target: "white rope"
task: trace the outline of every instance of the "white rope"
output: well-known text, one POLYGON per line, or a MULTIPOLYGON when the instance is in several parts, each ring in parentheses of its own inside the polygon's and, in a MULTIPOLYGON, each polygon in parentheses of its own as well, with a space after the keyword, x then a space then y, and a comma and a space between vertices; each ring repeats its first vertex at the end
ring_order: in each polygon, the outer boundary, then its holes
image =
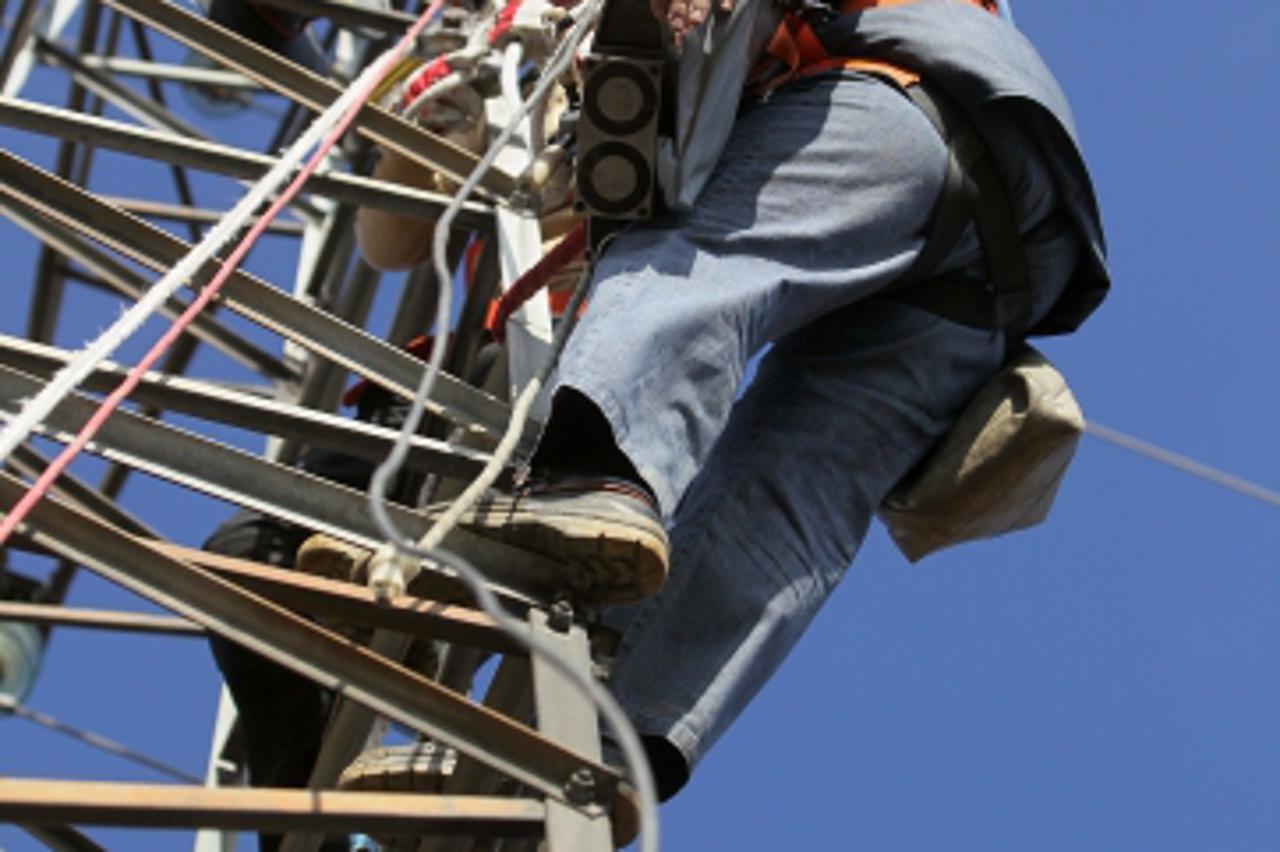
POLYGON ((111 326, 59 371, 41 391, 27 402, 0 434, 0 460, 6 459, 76 387, 120 346, 186 282, 194 276, 244 225, 296 170, 306 155, 337 123, 352 104, 369 78, 383 73, 383 66, 398 59, 398 47, 389 50, 363 72, 340 97, 327 108, 290 147, 274 166, 266 173, 202 240, 111 326))
POLYGON ((467 179, 462 184, 437 223, 433 237, 433 259, 438 281, 447 282, 439 290, 436 321, 437 331, 425 372, 391 453, 373 475, 368 494, 372 517, 394 551, 391 561, 407 567, 425 559, 452 569, 469 588, 482 610, 492 618, 503 633, 560 671, 598 707, 607 726, 614 732, 639 797, 641 852, 657 852, 659 843, 655 784, 642 744, 624 711, 610 693, 590 676, 582 674, 553 647, 533 635, 527 626, 508 615, 488 587, 483 574, 463 559, 435 546, 488 487, 509 459, 524 428, 529 409, 563 347, 589 282, 589 270, 584 272, 555 337, 548 360, 516 400, 507 430, 485 469, 417 544, 405 536, 395 525, 386 511, 386 493, 407 454, 410 437, 417 432, 430 394, 442 365, 452 306, 446 250, 447 239, 460 208, 536 104, 540 103, 568 66, 579 43, 599 15, 604 0, 590 0, 581 8, 578 19, 554 51, 529 98, 520 104, 467 179))

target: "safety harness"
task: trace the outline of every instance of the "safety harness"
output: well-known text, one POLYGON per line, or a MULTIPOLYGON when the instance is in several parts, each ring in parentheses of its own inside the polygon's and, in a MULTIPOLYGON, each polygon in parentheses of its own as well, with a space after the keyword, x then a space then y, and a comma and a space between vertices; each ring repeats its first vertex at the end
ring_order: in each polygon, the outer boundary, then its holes
MULTIPOLYGON (((912 304, 959 323, 985 329, 1004 329, 1012 342, 1025 336, 1030 312, 1030 275, 1016 220, 1004 182, 977 129, 965 111, 920 71, 877 58, 832 55, 812 25, 835 14, 850 14, 875 8, 910 4, 919 0, 846 0, 837 8, 801 0, 802 5, 784 16, 748 84, 750 94, 764 98, 785 82, 845 68, 878 76, 894 85, 925 114, 948 146, 947 172, 925 244, 911 268, 883 292, 883 296, 912 304), (975 224, 988 269, 989 284, 932 274, 957 244, 971 221, 975 224)), ((998 5, 992 0, 958 0, 996 15, 998 5)))
MULTIPOLYGON (((948 146, 948 168, 924 246, 910 269, 881 293, 881 297, 912 304, 948 319, 974 328, 1005 330, 1010 346, 1024 338, 1030 316, 1030 275, 1020 235, 1004 181, 971 119, 943 90, 918 71, 878 58, 832 56, 811 24, 834 15, 913 3, 919 0, 846 0, 836 9, 821 0, 796 0, 797 8, 784 16, 747 83, 748 94, 763 98, 783 84, 804 77, 846 68, 875 75, 893 84, 924 113, 948 146), (974 222, 988 269, 987 283, 952 275, 933 275, 959 242, 970 222, 974 222)), ((506 318, 545 284, 554 269, 582 252, 584 245, 580 234, 573 233, 518 282, 491 308, 486 327, 500 339, 506 318)), ((993 0, 955 0, 968 3, 996 15, 999 5, 993 0)))

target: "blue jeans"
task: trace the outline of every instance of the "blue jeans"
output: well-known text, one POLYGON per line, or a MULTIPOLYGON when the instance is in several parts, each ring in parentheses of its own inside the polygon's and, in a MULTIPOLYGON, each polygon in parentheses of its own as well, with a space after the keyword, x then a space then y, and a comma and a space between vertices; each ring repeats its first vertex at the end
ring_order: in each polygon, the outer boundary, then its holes
MULTIPOLYGON (((967 399, 1000 367, 1006 350, 1003 333, 967 328, 875 294, 908 269, 920 251, 943 180, 947 151, 935 128, 898 90, 874 77, 847 73, 792 84, 741 115, 717 170, 692 212, 670 214, 620 235, 600 261, 590 306, 562 359, 558 383, 588 396, 608 419, 618 445, 653 490, 671 527, 671 575, 656 598, 610 616, 624 631, 611 686, 643 735, 666 739, 692 768, 774 672, 847 570, 883 497, 946 431, 967 399), (738 396, 750 358, 771 344, 751 384, 738 396)), ((1062 290, 1075 262, 1078 243, 1059 218, 1054 187, 1015 112, 980 117, 984 134, 1014 167, 1006 174, 1034 275, 1033 320, 1044 314, 1062 290)), ((980 248, 971 228, 939 271, 985 277, 980 248)))

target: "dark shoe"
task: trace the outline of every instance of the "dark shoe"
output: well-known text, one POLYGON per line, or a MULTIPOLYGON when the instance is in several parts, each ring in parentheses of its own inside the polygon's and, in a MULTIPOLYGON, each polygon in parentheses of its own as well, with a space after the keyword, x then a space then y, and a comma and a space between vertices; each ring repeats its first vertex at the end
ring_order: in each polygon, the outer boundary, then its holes
MULTIPOLYGON (((337 784, 338 790, 358 792, 379 792, 441 794, 446 779, 450 776, 456 767, 457 755, 453 749, 429 741, 410 744, 377 747, 361 753, 339 777, 337 784)), ((397 836, 380 834, 372 838, 383 852, 416 852, 422 840, 421 836, 397 836)))
POLYGON ((432 793, 441 793, 444 781, 454 770, 457 760, 456 751, 428 741, 409 744, 377 747, 363 752, 341 773, 336 788, 345 791, 362 791, 432 793))
MULTIPOLYGON (((652 596, 667 578, 668 542, 654 502, 644 488, 626 480, 603 478, 565 478, 531 485, 514 494, 486 497, 461 519, 460 536, 446 540, 446 545, 491 574, 540 576, 547 585, 567 590, 582 599, 611 604, 631 603, 652 596), (487 544, 484 554, 470 554, 475 538, 487 544)), ((443 507, 432 507, 431 512, 443 511, 443 507)))
POLYGON ((368 549, 324 533, 315 533, 306 539, 298 549, 295 562, 296 569, 308 575, 362 585, 367 581, 368 563, 371 553, 368 549))

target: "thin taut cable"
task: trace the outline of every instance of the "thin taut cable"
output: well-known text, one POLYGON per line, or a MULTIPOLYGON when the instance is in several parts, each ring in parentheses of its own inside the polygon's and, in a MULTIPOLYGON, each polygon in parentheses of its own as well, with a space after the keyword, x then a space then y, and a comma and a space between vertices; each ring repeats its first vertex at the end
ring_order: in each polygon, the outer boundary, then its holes
POLYGON ((1149 459, 1274 507, 1280 508, 1280 492, 1271 489, 1155 445, 1096 422, 1088 421, 1085 430, 1088 434, 1149 459))
POLYGON ((10 695, 0 694, 0 712, 6 712, 88 745, 188 784, 199 785, 203 783, 201 779, 148 756, 101 735, 66 724, 47 714, 29 708, 10 695))

